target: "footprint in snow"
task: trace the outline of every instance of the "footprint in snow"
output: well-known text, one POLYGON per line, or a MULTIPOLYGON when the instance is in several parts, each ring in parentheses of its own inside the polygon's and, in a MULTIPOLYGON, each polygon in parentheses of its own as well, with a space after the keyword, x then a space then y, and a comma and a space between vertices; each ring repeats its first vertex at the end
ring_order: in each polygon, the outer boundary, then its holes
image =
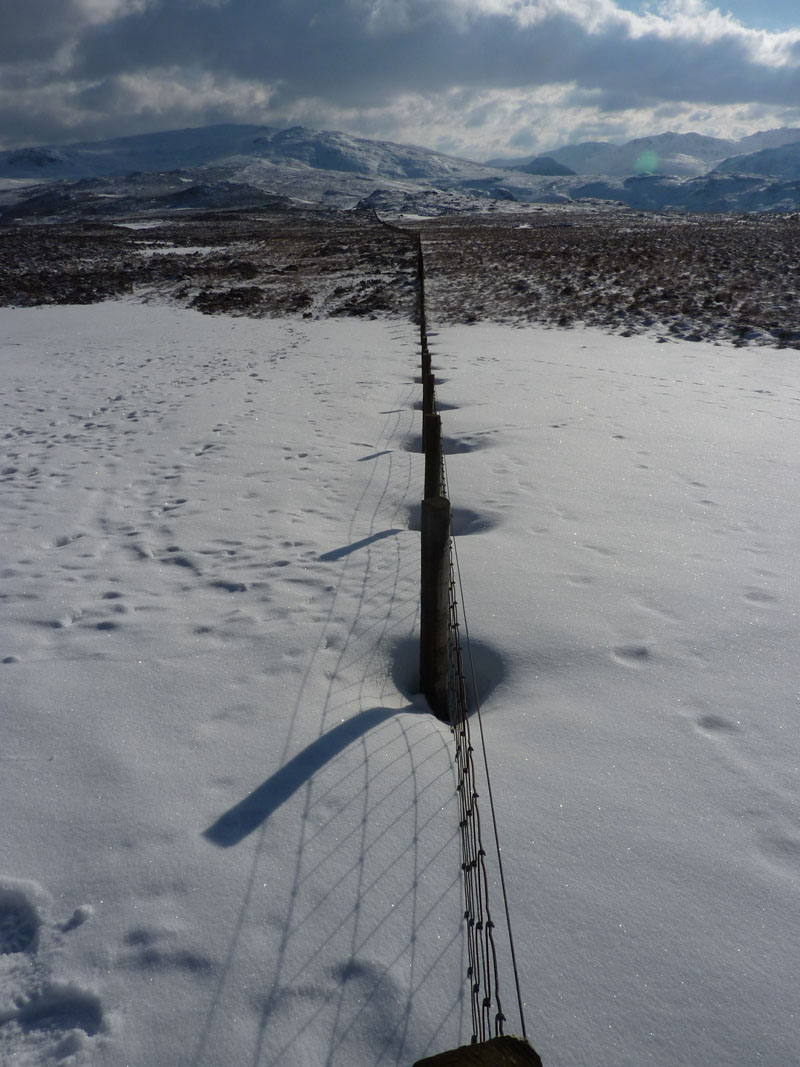
POLYGON ((16 1021, 23 1030, 45 1030, 52 1033, 65 1032, 81 1029, 89 1036, 94 1036, 103 1028, 104 1016, 101 1002, 97 995, 72 985, 53 984, 47 986, 22 1004, 6 1022, 16 1021))
POLYGON ((41 921, 37 910, 22 891, 10 888, 0 888, 0 955, 7 955, 35 950, 41 921))
MULTIPOLYGON (((19 960, 11 969, 4 968, 0 973, 3 979, 0 1027, 2 1050, 24 1062, 37 1063, 59 1061, 79 1053, 87 1037, 93 1037, 106 1029, 103 1007, 98 995, 71 982, 52 982, 48 975, 47 934, 54 932, 42 918, 48 904, 46 895, 35 882, 0 881, 0 961, 5 955, 19 960), (13 988, 8 988, 8 981, 13 981, 13 988)), ((75 908, 72 918, 54 928, 60 935, 67 934, 83 924, 93 914, 90 906, 75 908)))

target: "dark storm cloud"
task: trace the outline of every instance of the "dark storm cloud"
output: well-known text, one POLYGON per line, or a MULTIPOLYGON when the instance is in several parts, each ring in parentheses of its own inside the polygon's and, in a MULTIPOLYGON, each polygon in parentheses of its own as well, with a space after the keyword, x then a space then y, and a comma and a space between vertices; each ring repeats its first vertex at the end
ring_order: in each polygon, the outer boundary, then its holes
POLYGON ((52 0, 0 0, 0 62, 9 61, 18 62, 50 59, 78 25, 83 23, 82 13, 79 5, 71 0, 56 2, 52 0))
POLYGON ((591 34, 573 17, 558 13, 530 27, 521 27, 511 17, 483 15, 461 24, 447 17, 446 8, 432 5, 432 14, 420 24, 387 32, 370 32, 362 9, 347 3, 270 3, 236 0, 219 7, 195 6, 173 0, 105 26, 88 30, 77 51, 73 72, 77 77, 97 80, 156 67, 195 66, 238 77, 281 83, 280 101, 285 104, 298 98, 318 96, 344 106, 384 101, 401 91, 436 92, 453 86, 511 89, 565 81, 615 94, 616 99, 634 107, 640 99, 698 99, 709 103, 768 102, 794 103, 799 99, 800 79, 797 68, 754 63, 744 38, 732 35, 706 40, 644 34, 635 38, 623 34, 618 23, 591 34))
POLYGON ((707 107, 752 106, 795 107, 800 99, 800 35, 755 35, 729 18, 703 8, 698 0, 675 0, 658 16, 637 16, 608 0, 367 0, 32 0, 0 0, 0 131, 7 140, 52 128, 52 139, 65 139, 67 128, 87 137, 113 122, 117 131, 218 120, 269 121, 280 115, 347 115, 351 129, 362 113, 365 126, 376 122, 373 110, 383 108, 384 133, 391 132, 392 112, 400 98, 414 93, 435 108, 437 100, 454 99, 457 90, 476 99, 469 128, 475 128, 487 95, 535 91, 538 87, 563 86, 581 106, 618 113, 676 102, 707 107))

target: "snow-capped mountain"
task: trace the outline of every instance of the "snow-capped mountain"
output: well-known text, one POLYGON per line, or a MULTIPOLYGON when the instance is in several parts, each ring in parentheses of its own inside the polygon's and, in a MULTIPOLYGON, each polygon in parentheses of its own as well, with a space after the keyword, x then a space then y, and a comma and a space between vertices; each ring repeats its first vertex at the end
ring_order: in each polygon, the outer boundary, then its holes
MULTIPOLYGON (((546 152, 547 157, 567 166, 575 173, 581 175, 603 175, 615 177, 654 173, 669 176, 689 177, 707 174, 714 169, 722 169, 732 159, 769 149, 776 149, 800 141, 800 128, 782 128, 752 134, 737 141, 692 134, 667 133, 635 139, 621 145, 595 141, 560 147, 546 152)), ((536 157, 525 156, 517 159, 506 157, 489 160, 487 166, 524 170, 536 157)), ((771 172, 751 169, 747 172, 767 174, 771 172)), ((774 176, 786 176, 781 170, 774 176)))
POLYGON ((653 210, 740 211, 797 211, 800 207, 800 130, 766 131, 737 142, 691 134, 668 133, 616 145, 596 141, 557 149, 544 156, 482 164, 421 148, 298 127, 280 130, 262 126, 224 125, 59 147, 47 146, 0 152, 0 225, 24 219, 71 219, 199 210, 351 209, 361 204, 386 212, 430 215, 518 209, 517 205, 596 200, 653 210), (760 148, 755 153, 735 155, 742 146, 760 148))
POLYGON ((427 149, 355 137, 340 132, 308 130, 299 126, 278 131, 269 127, 240 125, 218 125, 209 127, 119 138, 102 142, 28 148, 0 152, 0 178, 48 180, 70 178, 121 176, 135 172, 162 172, 249 159, 334 171, 394 178, 430 179, 449 176, 472 164, 427 149))
POLYGON ((200 166, 219 159, 252 152, 254 143, 268 139, 278 131, 262 126, 232 125, 216 125, 210 127, 169 131, 124 137, 98 142, 79 143, 63 146, 42 146, 0 152, 0 177, 5 178, 49 180, 64 178, 103 177, 142 172, 158 172, 200 166))
POLYGON ((779 147, 768 148, 745 155, 737 155, 723 161, 715 168, 716 172, 757 175, 779 179, 788 180, 800 178, 800 131, 795 131, 798 135, 796 143, 785 144, 779 147))
POLYGON ((748 154, 771 148, 777 148, 800 141, 800 127, 782 127, 774 130, 763 131, 744 137, 737 142, 737 149, 740 154, 748 154))
MULTIPOLYGON (((693 134, 668 133, 636 139, 621 145, 604 142, 589 142, 557 148, 546 153, 548 157, 570 168, 574 173, 583 175, 598 174, 623 177, 638 173, 658 173, 679 176, 692 176, 705 173, 716 163, 736 151, 738 142, 693 134)), ((506 160, 493 161, 498 165, 519 167, 523 161, 506 160)))

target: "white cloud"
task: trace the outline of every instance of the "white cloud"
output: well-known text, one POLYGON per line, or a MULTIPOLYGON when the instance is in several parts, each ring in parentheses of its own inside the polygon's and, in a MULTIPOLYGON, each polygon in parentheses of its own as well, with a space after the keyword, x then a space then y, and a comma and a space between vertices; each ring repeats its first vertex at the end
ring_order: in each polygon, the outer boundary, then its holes
POLYGON ((746 27, 730 15, 699 0, 671 0, 634 12, 611 0, 278 0, 63 0, 0 0, 0 126, 8 144, 89 136, 113 126, 115 132, 211 121, 293 121, 451 148, 470 155, 503 154, 516 143, 545 147, 581 135, 620 137, 701 123, 703 132, 752 131, 749 116, 763 128, 793 115, 800 96, 800 29, 776 34, 746 27))
POLYGON ((149 6, 153 6, 157 0, 77 0, 77 9, 82 12, 88 24, 102 24, 118 18, 143 11, 149 6))

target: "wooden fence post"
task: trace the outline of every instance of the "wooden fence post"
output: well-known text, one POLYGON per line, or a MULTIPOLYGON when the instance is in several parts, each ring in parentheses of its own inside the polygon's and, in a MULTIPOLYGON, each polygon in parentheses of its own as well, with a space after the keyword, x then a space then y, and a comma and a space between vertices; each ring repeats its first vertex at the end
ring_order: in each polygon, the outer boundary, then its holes
POLYGON ((431 361, 428 347, 426 313, 424 263, 421 240, 419 232, 416 237, 419 316, 421 359, 421 373, 423 377, 431 372, 431 361))
POLYGON ((435 409, 434 405, 435 401, 435 379, 433 374, 430 373, 422 375, 423 394, 422 399, 422 451, 427 452, 426 435, 426 424, 425 417, 434 413, 435 409))
POLYGON ((435 715, 442 721, 449 722, 448 699, 448 659, 450 503, 445 497, 437 496, 424 499, 421 506, 421 591, 420 614, 420 688, 435 715))
POLYGON ((417 1061, 412 1067, 542 1067, 542 1062, 538 1054, 527 1041, 511 1036, 502 1036, 481 1043, 465 1046, 417 1061))
POLYGON ((442 449, 442 436, 441 417, 437 414, 423 414, 423 434, 425 454, 424 475, 424 498, 438 497, 442 495, 442 468, 443 464, 442 449))
POLYGON ((422 408, 423 414, 434 414, 435 388, 435 377, 431 372, 422 376, 422 384, 423 388, 422 401, 422 408))

